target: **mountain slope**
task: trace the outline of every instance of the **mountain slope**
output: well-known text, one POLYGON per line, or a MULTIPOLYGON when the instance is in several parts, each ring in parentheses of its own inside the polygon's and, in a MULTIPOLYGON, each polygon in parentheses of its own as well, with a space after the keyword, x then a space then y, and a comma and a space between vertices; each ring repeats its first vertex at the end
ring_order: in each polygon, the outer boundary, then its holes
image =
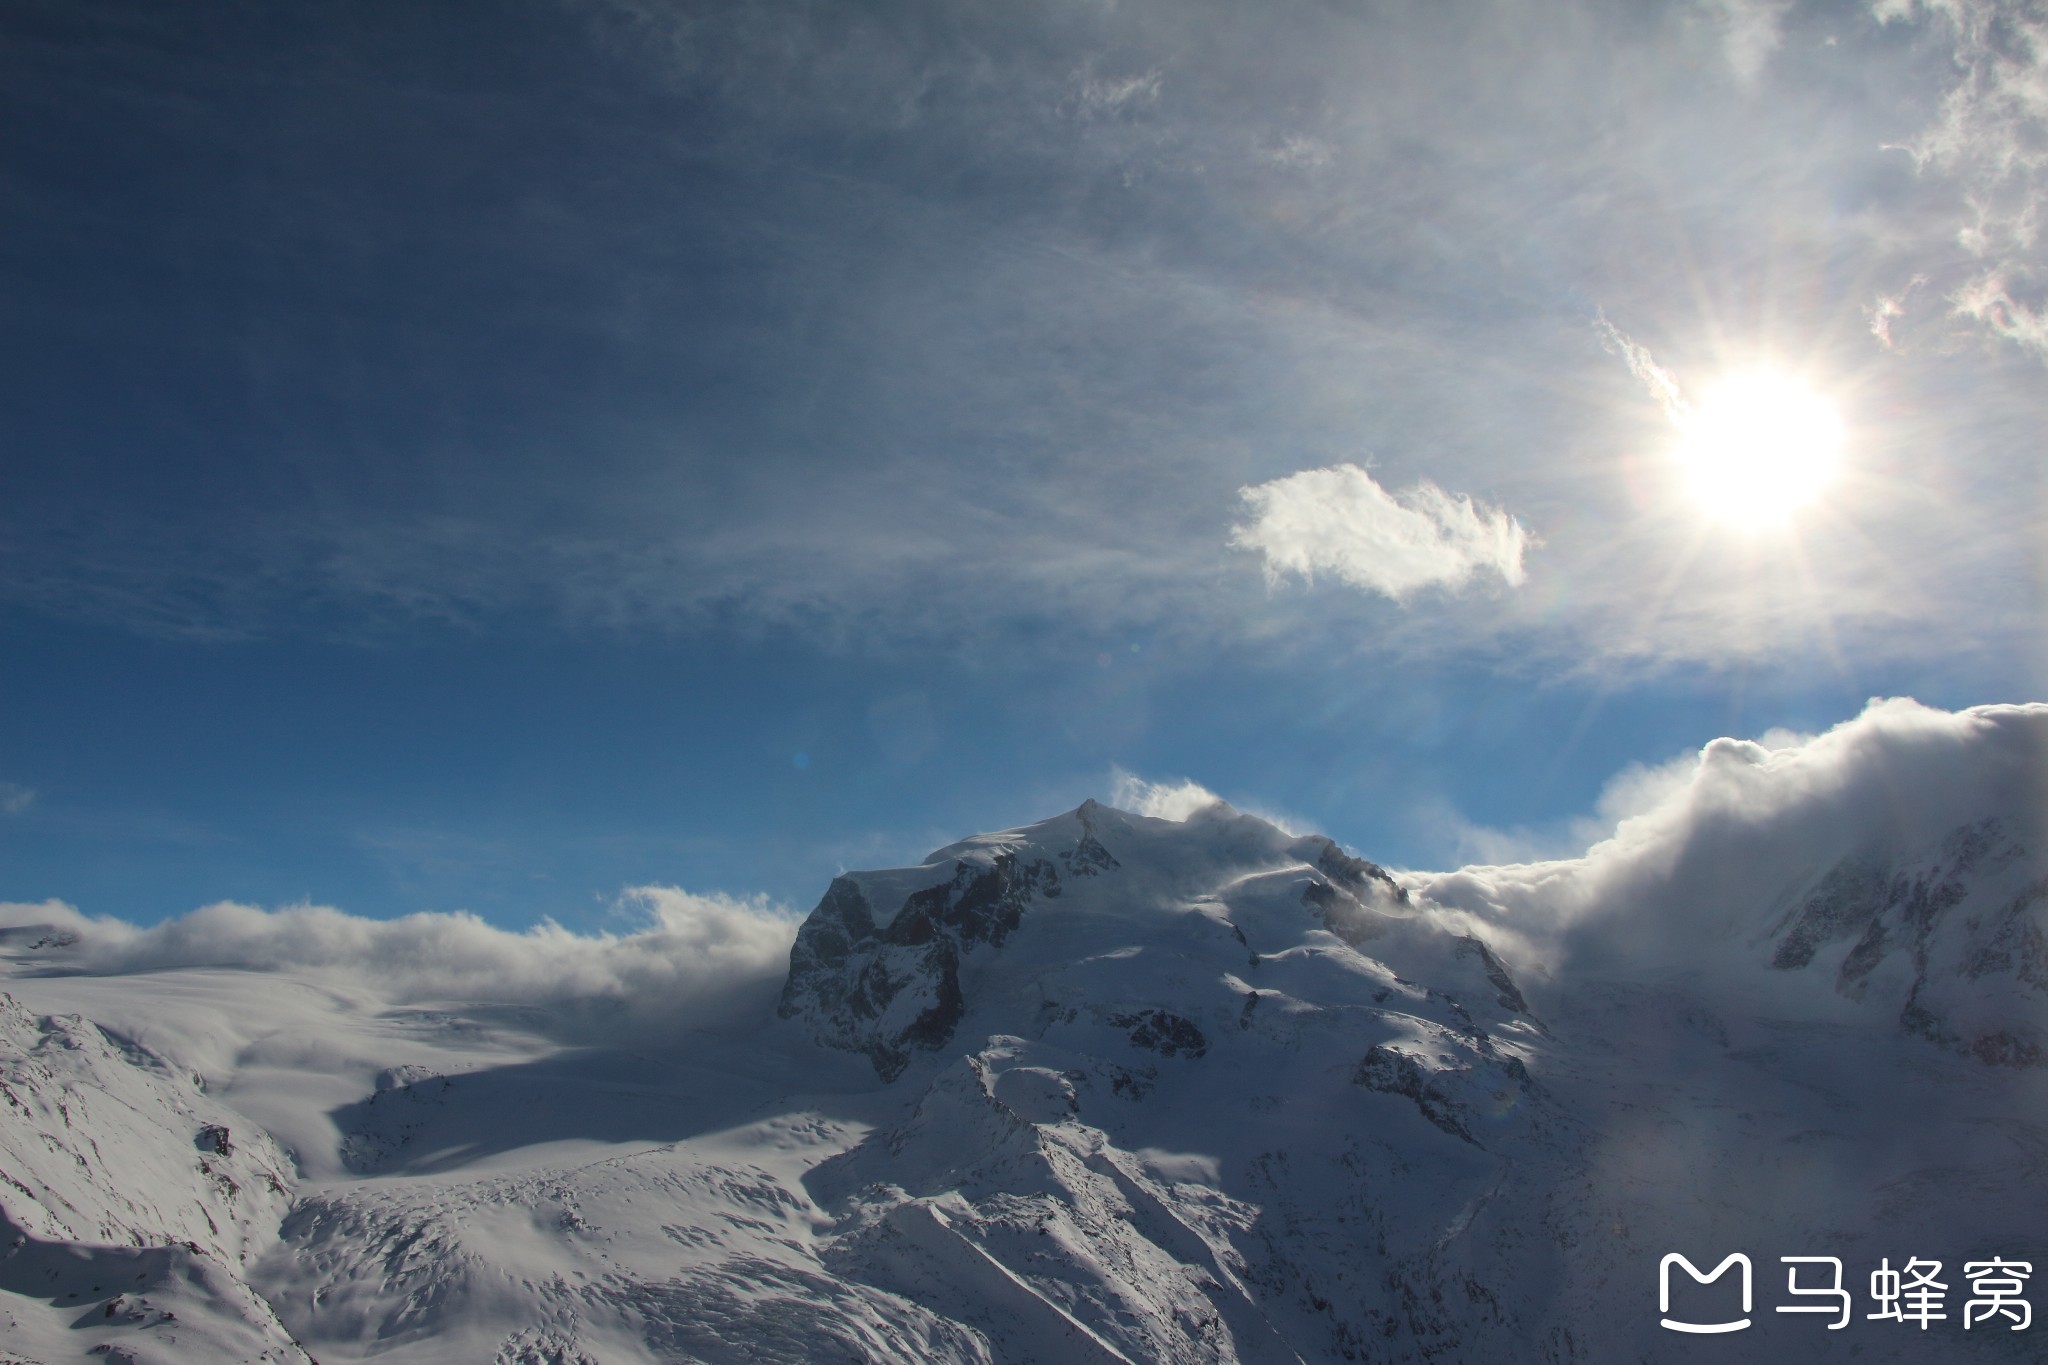
POLYGON ((1399 1243, 1471 1218, 1471 1203, 1502 1178, 1503 1150, 1543 1140, 1542 1106, 1525 1059, 1545 1041, 1506 968, 1485 946, 1420 912, 1387 874, 1318 838, 1299 839, 1221 806, 1181 824, 1088 805, 1061 818, 947 847, 915 871, 841 877, 799 936, 780 1013, 826 1045, 867 1055, 881 1077, 924 1090, 907 1115, 816 1171, 807 1184, 835 1221, 826 1254, 839 1272, 951 1311, 1007 1349, 1047 1358, 1184 1361, 1320 1359, 1368 1340, 1456 1335, 1434 1289, 1429 1249, 1399 1243), (1317 1207, 1354 1172, 1421 1160, 1432 1188, 1399 1190, 1390 1209, 1361 1193, 1349 1215, 1317 1207))
POLYGON ((2048 1066, 2042 1065, 2047 707, 1937 713, 1893 704, 1819 739, 1775 750, 1717 741, 1679 791, 1569 862, 1402 875, 1219 805, 1167 822, 1096 805, 940 849, 918 867, 841 876, 796 933, 787 970, 718 1025, 667 1035, 631 1023, 590 1042, 590 1017, 489 995, 406 1002, 331 969, 227 969, 106 956, 89 921, 10 933, 0 1023, 0 1204, 12 1248, 0 1260, 6 1350, 33 1361, 302 1359, 293 1336, 322 1361, 579 1362, 883 1360, 1173 1362, 2033 1359, 2032 1333, 1960 1326, 1965 1261, 2035 1256, 2048 1215, 2048 1066), (1657 1267, 1674 1250, 1707 1267, 1740 1250, 1756 1263, 1754 1322, 1737 1341, 1682 1337, 1658 1326, 1657 1267), (1950 1319, 1923 1332, 1868 1318, 1867 1274, 1916 1256, 1948 1266, 1950 1319), (1839 1256, 1857 1313, 1845 1329, 1772 1310, 1787 1301, 1781 1256, 1839 1256))
POLYGON ((166 1359, 136 1344, 161 1342, 180 1357, 303 1362, 306 1357, 264 1300, 243 1282, 243 1263, 271 1242, 291 1198, 289 1164, 267 1134, 206 1095, 202 1079, 76 1015, 33 1016, 10 997, 0 995, 0 1179, 7 1193, 0 1205, 0 1281, 10 1350, 44 1349, 70 1335, 68 1324, 83 1310, 114 1359, 166 1359))

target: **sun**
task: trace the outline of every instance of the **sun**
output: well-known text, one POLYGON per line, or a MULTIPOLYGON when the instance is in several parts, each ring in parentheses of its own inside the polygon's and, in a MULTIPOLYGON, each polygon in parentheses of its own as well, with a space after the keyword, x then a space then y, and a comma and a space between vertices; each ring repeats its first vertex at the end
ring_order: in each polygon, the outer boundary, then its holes
POLYGON ((1726 376, 1683 417, 1676 456, 1693 499, 1709 517, 1738 528, 1753 530, 1782 525, 1822 495, 1839 474, 1844 427, 1829 401, 1800 380, 1775 370, 1758 369, 1726 376))

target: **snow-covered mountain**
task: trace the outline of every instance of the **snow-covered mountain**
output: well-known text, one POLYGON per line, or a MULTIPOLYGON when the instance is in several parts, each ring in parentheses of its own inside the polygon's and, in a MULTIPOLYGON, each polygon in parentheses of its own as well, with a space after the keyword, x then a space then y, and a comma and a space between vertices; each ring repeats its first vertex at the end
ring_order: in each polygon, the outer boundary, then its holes
MULTIPOLYGON (((734 984, 723 1012, 657 1028, 644 989, 597 1008, 469 989, 399 993, 378 950, 361 971, 277 947, 309 926, 248 913, 204 951, 191 928, 122 934, 61 907, 10 907, 0 1019, 0 1360, 593 1362, 881 1360, 1172 1362, 2038 1359, 2033 1331, 1962 1321, 1965 1261, 2040 1258, 2048 1218, 2047 707, 1938 712, 1894 702, 1820 738, 1773 749, 1721 740, 1676 787, 1579 860, 1403 875, 1219 804, 1171 821, 1097 805, 942 848, 917 867, 840 876, 794 935, 785 970, 734 984), (1724 1339, 1661 1328, 1659 1261, 1677 1251, 1704 1269, 1740 1250, 1755 1263, 1753 1325, 1724 1339), (1925 1329, 1866 1317, 1868 1272, 1917 1257, 1944 1261, 1950 1311, 1925 1329), (1846 1328, 1790 1313, 1783 1256, 1837 1256, 1857 1305, 1846 1328)), ((1711 1288, 1679 1284, 1673 1312, 1711 1311, 1711 1288)))

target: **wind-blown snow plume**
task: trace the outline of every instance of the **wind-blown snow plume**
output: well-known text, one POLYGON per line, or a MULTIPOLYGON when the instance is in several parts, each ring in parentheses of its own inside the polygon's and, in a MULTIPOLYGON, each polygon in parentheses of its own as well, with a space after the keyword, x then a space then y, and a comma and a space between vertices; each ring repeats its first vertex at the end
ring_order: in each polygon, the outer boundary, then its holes
POLYGON ((1460 588, 1480 569, 1492 569, 1511 587, 1525 581, 1523 557, 1530 538, 1520 523, 1506 512, 1475 503, 1469 496, 1449 494, 1427 479, 1397 494, 1383 489, 1364 468, 1348 463, 1329 468, 1308 470, 1239 491, 1252 513, 1252 521, 1233 529, 1231 544, 1263 554, 1269 581, 1293 573, 1311 581, 1318 570, 1333 573, 1344 582, 1400 601, 1424 587, 1460 588))
POLYGON ((1185 820, 1196 812, 1219 803, 1222 798, 1192 780, 1153 782, 1119 768, 1113 772, 1111 804, 1117 808, 1152 817, 1173 820, 1185 820))
POLYGON ((64 968, 102 974, 142 973, 182 968, 221 967, 330 975, 361 984, 395 1003, 452 1000, 546 1006, 569 1012, 620 1011, 631 1017, 658 1016, 708 1022, 739 1002, 771 988, 784 970, 797 919, 761 897, 693 894, 673 887, 647 886, 625 891, 620 903, 640 915, 643 927, 625 934, 577 934, 547 920, 523 933, 500 929, 469 913, 420 913, 386 921, 360 917, 326 906, 300 905, 271 910, 223 901, 144 929, 114 918, 88 916, 63 903, 0 904, 0 929, 47 925, 51 935, 71 938, 64 968))
POLYGON ((1233 804, 1191 779, 1154 782, 1116 766, 1111 773, 1111 806, 1133 813, 1184 822, 1205 811, 1238 812, 1254 816, 1290 834, 1298 835, 1311 832, 1314 823, 1262 803, 1233 804))

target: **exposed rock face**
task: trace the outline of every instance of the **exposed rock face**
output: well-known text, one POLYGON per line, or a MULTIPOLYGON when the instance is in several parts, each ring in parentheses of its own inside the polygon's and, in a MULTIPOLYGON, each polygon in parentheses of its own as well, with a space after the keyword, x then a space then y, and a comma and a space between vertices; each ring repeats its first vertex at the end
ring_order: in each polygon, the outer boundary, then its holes
POLYGON ((1496 1000, 1499 1005, 1518 1014, 1528 1014, 1527 1003, 1504 963, 1485 943, 1476 937, 1460 936, 1456 951, 1461 958, 1468 957, 1477 959, 1487 981, 1497 991, 1496 1000))
POLYGON ((1526 1066, 1518 1057, 1500 1054, 1483 1035, 1471 1040, 1477 1059, 1453 1060, 1456 1054, 1411 1045, 1374 1045, 1353 1072, 1352 1083, 1383 1093, 1401 1095, 1412 1101, 1421 1115, 1440 1130, 1474 1146, 1484 1146, 1472 1133, 1478 1115, 1502 1104, 1517 1102, 1531 1093, 1532 1083, 1526 1066))
MULTIPOLYGON (((893 1080, 907 1066, 914 1049, 936 1050, 950 1040, 965 1008, 959 979, 962 955, 983 947, 999 947, 1021 922, 1026 905, 1035 897, 1058 897, 1061 883, 1053 862, 1041 858, 1023 862, 1013 850, 986 857, 953 859, 949 878, 906 895, 881 926, 858 876, 837 877, 799 933, 778 1011, 785 1019, 802 1013, 811 1020, 821 1043, 867 1054, 883 1080, 893 1080)), ((1076 849, 1083 866, 1096 867, 1094 850, 1076 849)))
POLYGON ((1770 963, 1777 970, 1827 972, 1836 991, 1853 1000, 1894 1009, 1906 1030, 1992 1065, 2038 1066, 2048 1062, 2048 1037, 2036 1023, 2048 1002, 2048 881, 2038 876, 2028 848, 1995 819, 1985 819, 1953 830, 1931 853, 1916 858, 1872 850, 1844 859, 1826 872, 1789 912, 1772 935, 1770 963))
POLYGON ((1207 1051, 1208 1043, 1201 1031, 1192 1021, 1166 1011, 1156 1009, 1140 1014, 1114 1014, 1109 1016, 1109 1022, 1116 1027, 1128 1029, 1131 1044, 1169 1057, 1183 1056, 1198 1059, 1207 1051))

